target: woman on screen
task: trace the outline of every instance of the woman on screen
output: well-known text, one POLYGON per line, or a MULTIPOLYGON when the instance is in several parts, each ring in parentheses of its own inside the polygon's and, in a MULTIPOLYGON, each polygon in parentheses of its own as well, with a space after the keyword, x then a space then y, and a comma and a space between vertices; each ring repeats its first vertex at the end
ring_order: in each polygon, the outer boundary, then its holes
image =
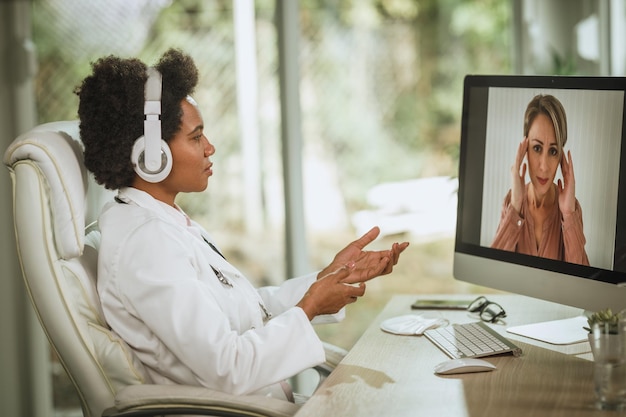
POLYGON ((492 246, 493 248, 580 264, 589 265, 585 247, 581 207, 575 195, 575 183, 573 163, 570 150, 565 156, 564 147, 567 140, 567 123, 565 111, 558 99, 551 95, 537 95, 528 104, 524 119, 524 137, 518 148, 515 163, 511 169, 512 185, 504 200, 500 221, 492 246), (563 177, 555 184, 554 180, 559 166, 563 177), (527 164, 530 182, 526 184, 525 180, 527 164), (527 163, 523 162, 526 156, 527 163))

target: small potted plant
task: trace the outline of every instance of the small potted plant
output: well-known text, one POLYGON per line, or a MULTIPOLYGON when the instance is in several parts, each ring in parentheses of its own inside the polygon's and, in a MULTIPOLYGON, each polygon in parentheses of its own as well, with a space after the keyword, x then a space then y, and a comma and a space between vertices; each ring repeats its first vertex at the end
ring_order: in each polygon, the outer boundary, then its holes
POLYGON ((603 310, 599 311, 592 314, 587 318, 588 327, 583 327, 591 334, 594 325, 599 325, 603 328, 605 333, 616 334, 618 333, 618 324, 621 318, 621 314, 617 314, 612 312, 610 308, 603 310))
POLYGON ((592 353, 596 361, 601 356, 612 356, 616 354, 615 350, 623 349, 620 346, 621 342, 618 337, 619 330, 618 330, 620 321, 623 320, 623 313, 614 313, 610 308, 599 311, 592 314, 587 318, 588 327, 584 327, 589 333, 588 337, 592 353))

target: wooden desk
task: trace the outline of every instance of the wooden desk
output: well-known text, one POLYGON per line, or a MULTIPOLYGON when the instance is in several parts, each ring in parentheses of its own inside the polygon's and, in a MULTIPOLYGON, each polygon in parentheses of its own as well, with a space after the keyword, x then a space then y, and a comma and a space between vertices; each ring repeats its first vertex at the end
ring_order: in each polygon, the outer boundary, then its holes
MULTIPOLYGON (((517 358, 510 355, 487 358, 499 368, 492 372, 444 376, 435 375, 432 370, 435 365, 450 358, 423 336, 399 336, 383 332, 378 325, 387 318, 411 313, 410 304, 422 295, 401 295, 393 298, 340 364, 296 415, 297 417, 342 416, 482 416, 512 417, 519 416, 614 416, 619 413, 596 411, 591 406, 593 399, 593 363, 576 356, 589 350, 588 343, 559 347, 506 333, 506 327, 548 320, 573 317, 580 314, 580 310, 515 295, 495 295, 488 298, 501 304, 508 313, 506 325, 493 325, 496 329, 523 349, 523 355, 517 358)), ((454 323, 473 321, 465 311, 445 311, 441 312, 454 323)))

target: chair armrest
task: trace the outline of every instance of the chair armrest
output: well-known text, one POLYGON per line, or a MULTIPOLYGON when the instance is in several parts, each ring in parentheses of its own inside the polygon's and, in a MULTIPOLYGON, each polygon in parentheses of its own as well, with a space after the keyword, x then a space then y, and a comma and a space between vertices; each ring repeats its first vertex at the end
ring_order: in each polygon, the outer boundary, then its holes
POLYGON ((159 385, 143 384, 126 386, 117 393, 115 401, 115 406, 104 411, 102 417, 156 416, 165 414, 170 415, 192 414, 203 415, 237 417, 251 416, 264 417, 292 417, 298 410, 300 406, 283 400, 261 396, 236 396, 201 387, 181 385, 159 385))
POLYGON ((323 378, 327 377, 336 367, 346 355, 348 351, 342 348, 327 342, 323 342, 326 357, 326 361, 323 363, 314 367, 314 368, 320 375, 323 378))

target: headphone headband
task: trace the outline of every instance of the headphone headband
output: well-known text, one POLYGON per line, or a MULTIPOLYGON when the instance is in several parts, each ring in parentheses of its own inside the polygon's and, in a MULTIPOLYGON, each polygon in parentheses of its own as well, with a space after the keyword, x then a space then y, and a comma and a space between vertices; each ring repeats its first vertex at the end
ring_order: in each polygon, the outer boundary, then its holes
POLYGON ((145 148, 144 162, 147 170, 151 172, 155 172, 159 170, 162 164, 161 157, 161 105, 162 83, 162 77, 159 71, 152 67, 148 68, 148 78, 145 85, 145 96, 144 113, 145 117, 144 126, 145 148))
POLYGON ((171 171, 172 161, 172 156, 169 147, 166 142, 162 140, 161 117, 162 74, 155 68, 149 67, 147 71, 148 77, 144 89, 144 135, 136 140, 131 153, 131 161, 137 174, 146 181, 155 183, 161 181, 167 177, 171 171))

